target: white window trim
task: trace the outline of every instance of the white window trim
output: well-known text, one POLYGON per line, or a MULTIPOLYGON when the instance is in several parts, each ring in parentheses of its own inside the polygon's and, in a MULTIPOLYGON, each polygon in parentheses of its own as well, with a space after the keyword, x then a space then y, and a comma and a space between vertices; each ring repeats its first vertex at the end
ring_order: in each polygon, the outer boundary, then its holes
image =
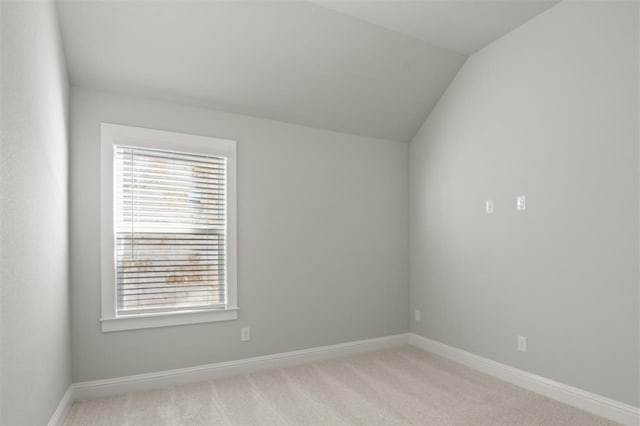
POLYGON ((105 123, 101 123, 101 315, 101 327, 104 332, 233 320, 238 319, 237 268, 236 163, 236 141, 159 130, 105 123), (227 238, 226 279, 227 304, 224 308, 181 311, 162 313, 125 315, 116 315, 116 294, 113 205, 113 171, 114 145, 124 145, 227 157, 227 238))

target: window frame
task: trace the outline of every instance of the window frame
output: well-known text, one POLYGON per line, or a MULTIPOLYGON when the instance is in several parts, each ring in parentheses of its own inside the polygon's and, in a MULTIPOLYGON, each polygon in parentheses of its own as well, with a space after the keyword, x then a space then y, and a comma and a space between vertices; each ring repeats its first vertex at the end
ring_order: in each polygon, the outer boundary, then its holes
POLYGON ((238 318, 237 263, 236 164, 236 141, 196 135, 107 123, 101 123, 100 133, 101 159, 101 330, 105 332, 234 320, 238 318), (117 315, 116 298, 117 287, 115 272, 116 265, 115 252, 114 195, 114 145, 124 145, 136 147, 224 157, 227 159, 226 193, 226 304, 224 308, 213 308, 124 315, 117 315))

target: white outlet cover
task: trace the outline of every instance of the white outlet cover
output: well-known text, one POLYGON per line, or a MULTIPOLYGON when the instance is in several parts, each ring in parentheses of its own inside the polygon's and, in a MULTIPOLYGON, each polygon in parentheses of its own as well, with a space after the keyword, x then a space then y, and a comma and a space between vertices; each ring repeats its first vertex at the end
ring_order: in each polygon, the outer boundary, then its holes
POLYGON ((250 328, 248 327, 244 327, 246 328, 241 328, 241 341, 249 341, 250 339, 250 328))
POLYGON ((524 336, 518 336, 517 345, 517 347, 518 351, 525 352, 527 351, 527 338, 524 336))
POLYGON ((486 213, 489 214, 493 214, 494 212, 494 200, 486 200, 485 207, 486 213))
POLYGON ((525 195, 521 195, 516 197, 516 209, 519 211, 525 211, 526 209, 526 197, 525 195))
POLYGON ((421 319, 421 311, 418 309, 416 309, 414 313, 414 317, 415 321, 420 321, 421 319))

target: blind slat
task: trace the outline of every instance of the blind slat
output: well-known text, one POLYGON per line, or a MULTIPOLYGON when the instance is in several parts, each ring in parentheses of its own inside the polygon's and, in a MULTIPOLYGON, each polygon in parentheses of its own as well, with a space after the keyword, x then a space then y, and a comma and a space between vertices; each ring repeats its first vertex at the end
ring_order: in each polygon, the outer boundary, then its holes
POLYGON ((224 164, 224 158, 220 157, 185 153, 180 153, 171 151, 151 149, 147 148, 120 146, 116 146, 116 155, 120 155, 124 157, 130 158, 129 153, 135 152, 137 161, 146 162, 151 159, 155 162, 163 163, 167 163, 171 160, 181 160, 176 164, 191 164, 202 167, 213 164, 224 164))
POLYGON ((133 291, 121 293, 118 297, 124 300, 125 299, 129 300, 138 299, 142 300, 144 299, 168 297, 171 296, 188 294, 193 296, 204 297, 209 297, 213 294, 221 294, 224 290, 219 288, 217 289, 202 287, 192 289, 179 291, 168 293, 160 289, 151 290, 143 292, 137 292, 133 291))

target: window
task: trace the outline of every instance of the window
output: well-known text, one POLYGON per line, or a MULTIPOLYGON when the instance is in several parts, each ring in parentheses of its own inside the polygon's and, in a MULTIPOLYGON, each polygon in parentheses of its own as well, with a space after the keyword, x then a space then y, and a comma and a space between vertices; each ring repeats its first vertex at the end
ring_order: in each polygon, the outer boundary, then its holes
POLYGON ((102 185, 102 331, 112 331, 237 319, 235 207, 235 142, 221 139, 103 123, 101 129, 102 185))

